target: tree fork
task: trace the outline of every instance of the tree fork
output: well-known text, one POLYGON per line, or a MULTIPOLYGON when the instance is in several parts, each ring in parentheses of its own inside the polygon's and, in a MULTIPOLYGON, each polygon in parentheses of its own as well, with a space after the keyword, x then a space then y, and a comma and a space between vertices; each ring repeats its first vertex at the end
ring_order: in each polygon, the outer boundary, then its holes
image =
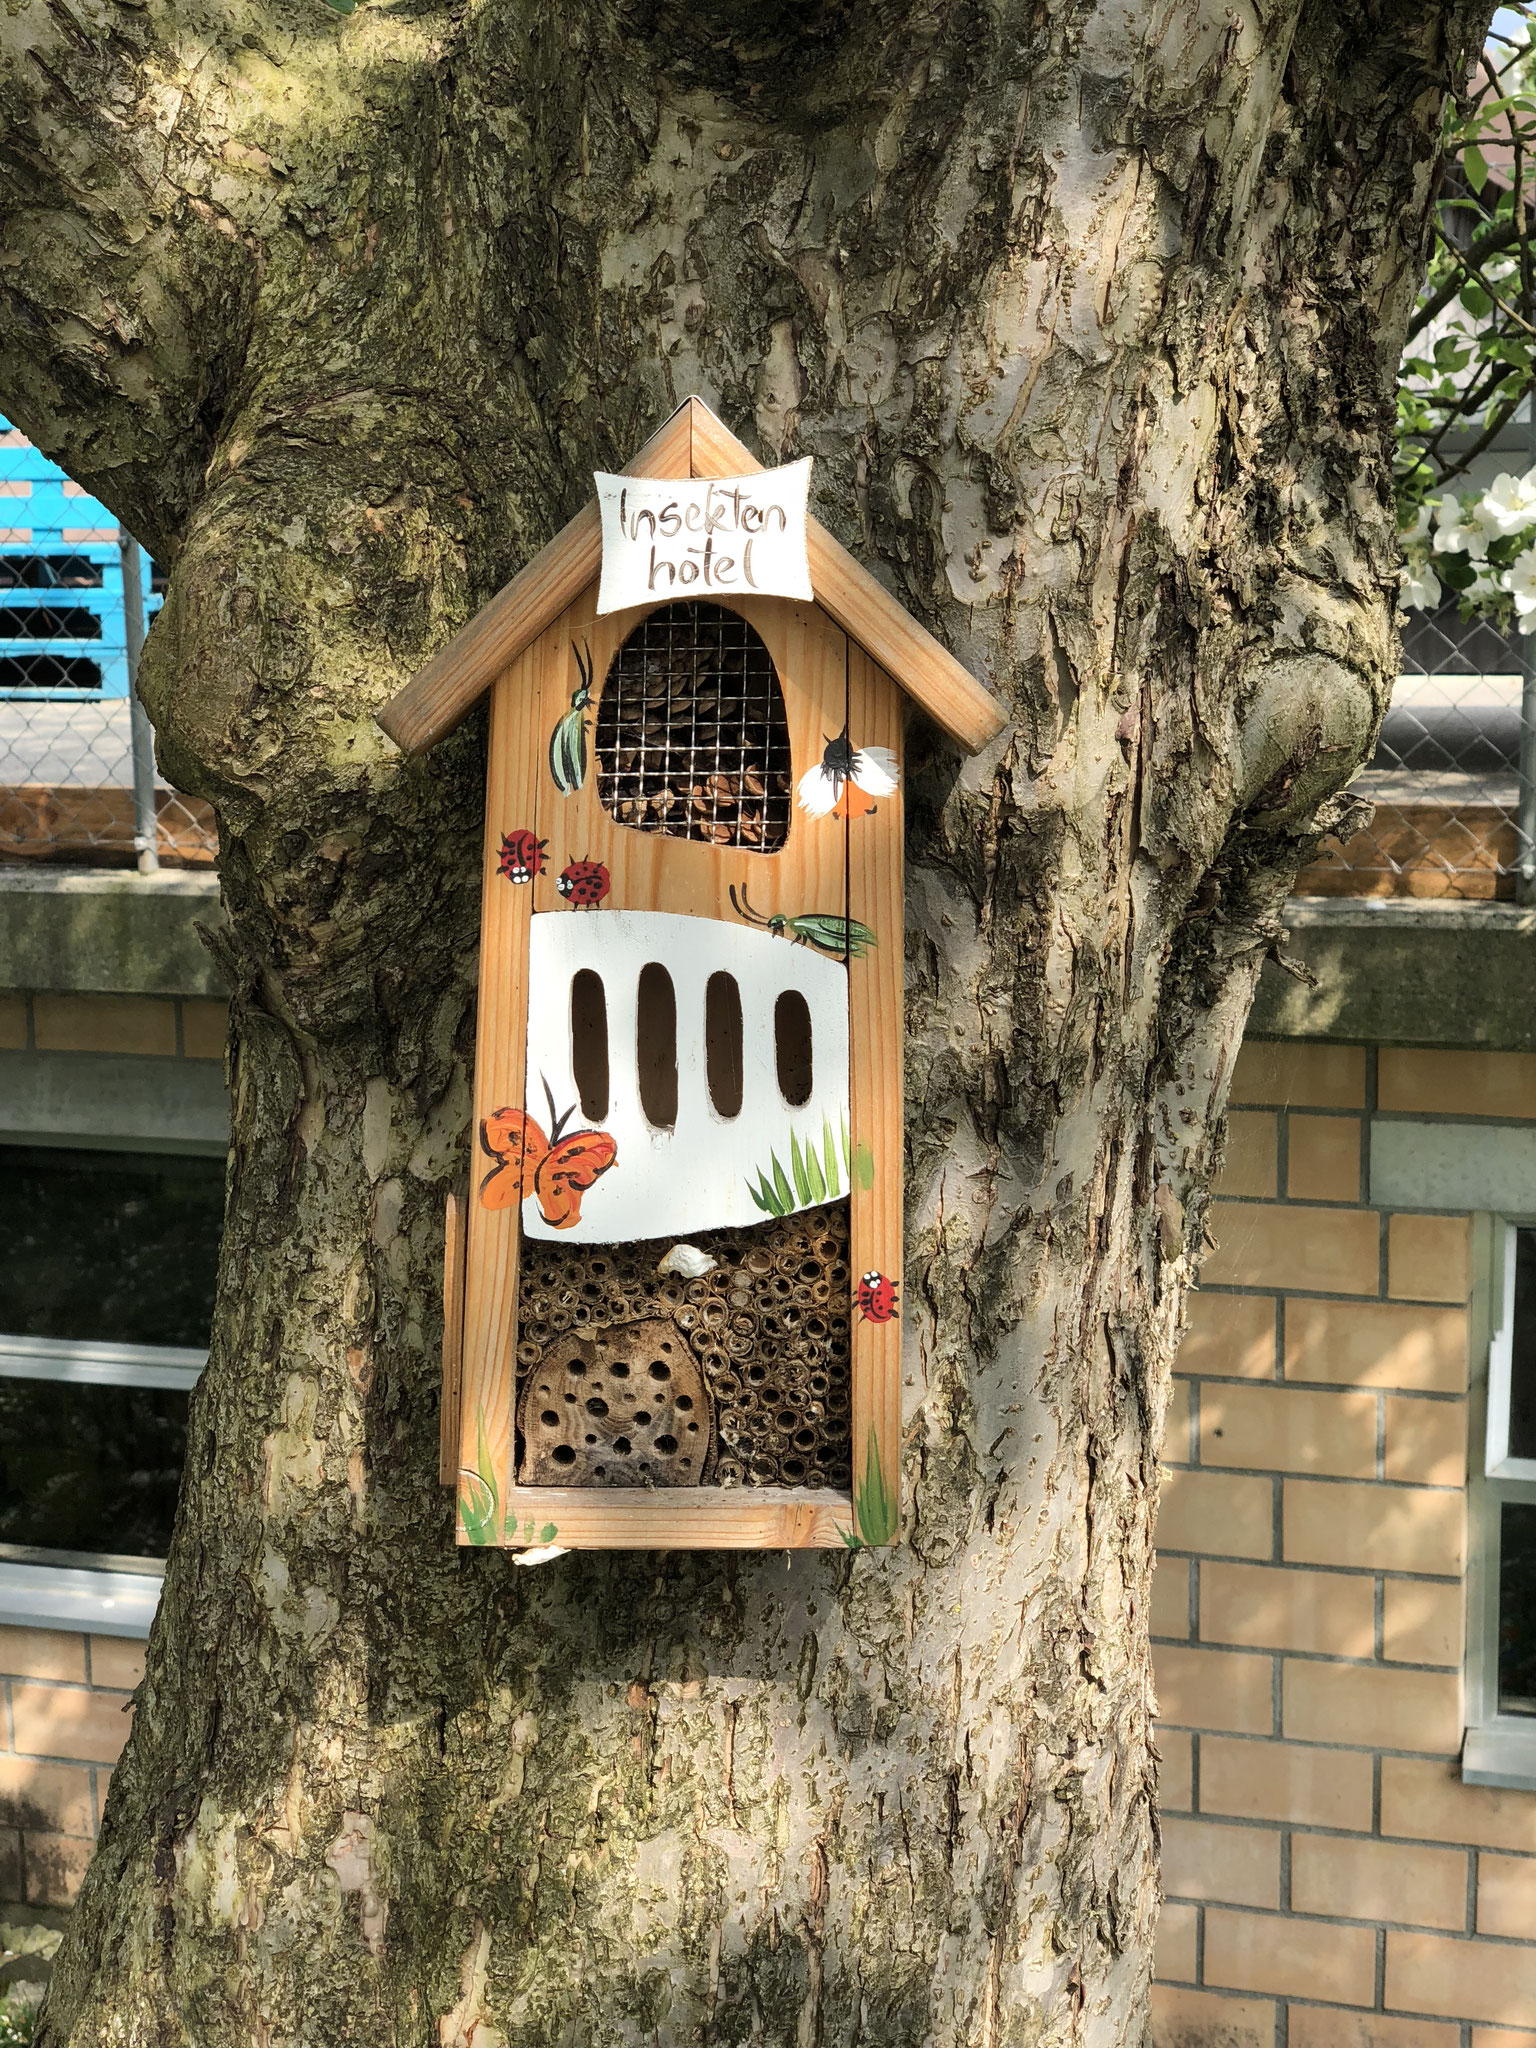
POLYGON ((1492 0, 1080 0, 856 7, 416 8, 21 0, 0 23, 0 402, 173 569, 143 674, 165 768, 218 809, 233 1009, 230 1204, 211 1360, 194 1401, 182 1506, 135 1722, 38 2037, 64 2043, 615 2043, 1120 2044, 1140 2039, 1158 1894, 1146 1623, 1158 1441, 1184 1292, 1197 1267, 1231 1061, 1288 886, 1373 737, 1395 671, 1392 380, 1421 269, 1443 107, 1481 43, 1492 0), (1012 730, 977 763, 915 734, 908 871, 907 1519, 896 1548, 859 1555, 575 1555, 534 1571, 457 1551, 434 1460, 443 1200, 467 1149, 482 732, 404 763, 371 715, 683 395, 697 389, 768 460, 815 453, 819 514, 1009 702, 1012 730))

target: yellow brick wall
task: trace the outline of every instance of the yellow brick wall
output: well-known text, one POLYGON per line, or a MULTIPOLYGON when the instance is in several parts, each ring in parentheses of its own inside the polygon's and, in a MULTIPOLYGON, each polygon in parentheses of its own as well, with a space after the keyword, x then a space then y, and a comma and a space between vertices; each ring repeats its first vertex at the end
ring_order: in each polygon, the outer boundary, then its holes
MULTIPOLYGON (((112 1767, 127 1737, 132 1692, 143 1674, 143 1646, 133 1642, 72 1632, 0 1626, 0 1686, 5 1714, 0 1729, 0 1901, 59 1907, 73 1902, 93 1845, 112 1767)), ((166 1058, 223 1059, 228 1007, 216 1001, 128 996, 50 995, 0 994, 0 1050, 134 1054, 166 1058)))
POLYGON ((1464 1787, 1459 1776, 1464 1559, 1467 1547, 1468 1221, 1461 1215, 1383 1214, 1365 1204, 1370 1122, 1375 1111, 1536 1123, 1536 1057, 1288 1043, 1249 1043, 1236 1067, 1229 1151, 1213 1203, 1214 1250, 1192 1308, 1169 1426, 1153 1615, 1163 1771, 1166 1894, 1153 2005, 1158 2048, 1536 2048, 1536 1793, 1464 1787))
POLYGON ((0 1899, 52 1907, 72 1904, 91 1852, 110 1775, 129 1730, 132 1693, 143 1675, 143 1645, 126 1640, 59 1631, 0 1626, 0 1693, 4 1716, 0 1729, 0 1899))
POLYGON ((172 1058, 223 1059, 227 1029, 227 1004, 211 1000, 131 996, 0 993, 0 1050, 134 1054, 172 1058))

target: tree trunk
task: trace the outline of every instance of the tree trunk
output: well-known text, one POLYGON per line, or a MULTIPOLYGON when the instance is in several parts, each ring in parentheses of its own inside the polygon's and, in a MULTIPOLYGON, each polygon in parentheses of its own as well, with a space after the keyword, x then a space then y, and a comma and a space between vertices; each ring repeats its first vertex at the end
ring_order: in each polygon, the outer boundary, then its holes
POLYGON ((193 1405, 183 1502, 136 1720, 38 2038, 83 2044, 772 2044, 917 2048, 1140 2040, 1158 1892, 1147 1612, 1158 1436, 1233 1055, 1289 883, 1369 744, 1394 672, 1390 436, 1395 360, 1421 266, 1443 103, 1478 46, 1493 0, 902 0, 434 6, 15 0, 3 18, 0 404, 174 569, 143 677, 165 769, 218 807, 233 1000, 230 1203, 212 1357, 193 1405), (817 512, 1008 701, 1012 730, 977 762, 915 734, 909 803, 905 1527, 895 1548, 854 1555, 573 1555, 534 1570, 456 1547, 435 1464, 443 1200, 468 1147, 483 727, 404 762, 371 715, 684 395, 696 390, 769 461, 813 452, 817 512))

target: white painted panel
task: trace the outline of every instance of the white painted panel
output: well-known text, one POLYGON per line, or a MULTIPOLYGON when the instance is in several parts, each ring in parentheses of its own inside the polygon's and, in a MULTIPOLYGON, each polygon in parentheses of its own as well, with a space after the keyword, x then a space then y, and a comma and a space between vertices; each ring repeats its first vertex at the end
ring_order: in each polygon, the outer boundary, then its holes
POLYGON ((777 936, 736 924, 663 912, 601 911, 536 913, 530 920, 527 1110, 548 1133, 547 1083, 558 1113, 576 1105, 563 1134, 585 1128, 571 1062, 570 988, 577 971, 591 970, 604 982, 608 1025, 610 1111, 600 1125, 616 1142, 616 1162, 584 1194, 579 1222, 560 1230, 545 1224, 534 1196, 522 1203, 526 1235, 584 1243, 613 1243, 763 1222, 766 1216, 750 1192, 760 1173, 772 1178, 771 1155, 777 1154, 796 1207, 813 1206, 793 1190, 791 1139, 815 1144, 821 1160, 828 1129, 841 1177, 832 1194, 847 1193, 848 987, 845 966, 777 936), (636 1046, 639 976, 652 961, 666 968, 673 982, 677 1009, 678 1114, 671 1131, 652 1129, 641 1109, 636 1046), (706 986, 715 972, 731 973, 740 990, 743 1018, 743 1101, 738 1117, 723 1119, 709 1098, 705 1052, 706 986), (803 995, 812 1020, 812 1094, 798 1109, 787 1104, 779 1091, 774 1038, 775 1002, 789 989, 803 995))

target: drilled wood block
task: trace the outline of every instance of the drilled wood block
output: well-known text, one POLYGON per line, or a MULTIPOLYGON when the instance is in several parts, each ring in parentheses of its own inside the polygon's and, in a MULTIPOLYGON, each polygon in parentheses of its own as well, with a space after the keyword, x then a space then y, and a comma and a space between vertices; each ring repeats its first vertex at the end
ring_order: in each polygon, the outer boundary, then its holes
POLYGON ((714 1462, 714 1409, 702 1370, 675 1320, 657 1316, 584 1335, 568 1334, 550 1343, 525 1378, 518 1409, 520 1444, 519 1485, 692 1486, 709 1480, 714 1462))

